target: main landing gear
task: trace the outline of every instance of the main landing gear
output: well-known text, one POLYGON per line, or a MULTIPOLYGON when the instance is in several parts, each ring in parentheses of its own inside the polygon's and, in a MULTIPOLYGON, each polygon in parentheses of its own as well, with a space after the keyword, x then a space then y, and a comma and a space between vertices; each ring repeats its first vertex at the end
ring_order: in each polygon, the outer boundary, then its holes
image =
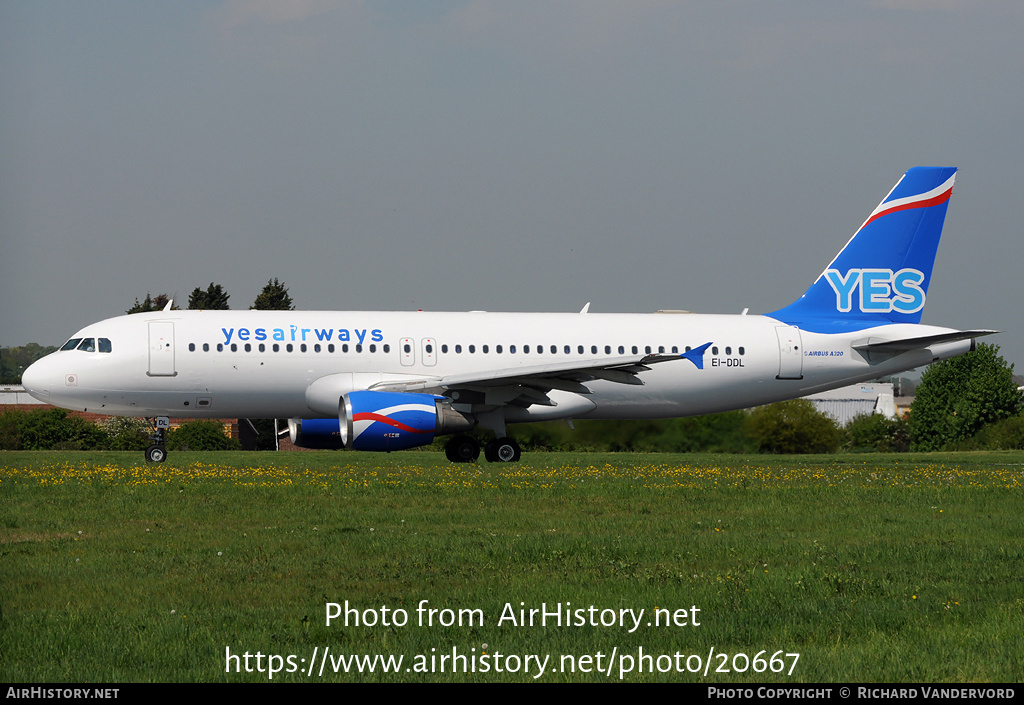
MULTIPOLYGON (((480 445, 473 437, 466 435, 460 435, 449 440, 445 446, 446 457, 452 462, 459 463, 475 462, 478 458, 480 453, 480 445)), ((521 448, 513 438, 503 437, 491 441, 484 447, 484 454, 487 462, 518 462, 521 457, 521 448)))
POLYGON ((161 463, 165 461, 167 457, 166 442, 166 431, 170 426, 169 417, 158 417, 154 420, 148 419, 153 427, 153 432, 150 436, 151 444, 145 449, 145 457, 147 462, 157 463, 161 463))

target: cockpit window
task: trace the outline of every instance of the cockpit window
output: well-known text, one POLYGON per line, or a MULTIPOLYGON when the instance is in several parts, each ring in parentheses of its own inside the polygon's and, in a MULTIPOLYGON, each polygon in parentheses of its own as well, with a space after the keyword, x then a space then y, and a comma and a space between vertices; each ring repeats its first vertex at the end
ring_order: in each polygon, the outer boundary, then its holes
POLYGON ((95 338, 85 338, 78 346, 78 350, 89 352, 95 352, 95 338))
POLYGON ((82 339, 80 338, 72 338, 63 345, 60 349, 62 351, 72 350, 76 348, 82 339))
POLYGON ((104 353, 109 353, 112 351, 111 340, 104 338, 99 338, 98 341, 99 348, 99 352, 104 353))

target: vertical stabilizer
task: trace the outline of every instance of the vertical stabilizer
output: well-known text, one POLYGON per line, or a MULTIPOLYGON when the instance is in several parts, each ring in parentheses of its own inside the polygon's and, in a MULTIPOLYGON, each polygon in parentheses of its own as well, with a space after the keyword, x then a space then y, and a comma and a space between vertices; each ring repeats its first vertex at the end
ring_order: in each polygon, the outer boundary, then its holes
POLYGON ((858 329, 891 323, 920 323, 949 199, 952 192, 956 169, 951 167, 916 167, 907 172, 806 292, 793 304, 767 315, 805 330, 824 333, 858 329))

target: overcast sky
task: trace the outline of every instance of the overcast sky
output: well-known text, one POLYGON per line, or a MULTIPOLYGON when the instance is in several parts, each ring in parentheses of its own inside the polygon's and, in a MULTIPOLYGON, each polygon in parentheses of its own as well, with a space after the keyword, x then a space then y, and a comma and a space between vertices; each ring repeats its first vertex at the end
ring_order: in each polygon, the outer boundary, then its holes
POLYGON ((878 0, 873 2, 521 0, 231 0, 203 2, 4 1, 0 7, 0 345, 59 344, 87 323, 123 313, 137 297, 167 292, 184 307, 192 288, 223 284, 234 308, 247 308, 270 277, 282 279, 300 309, 544 310, 649 311, 667 308, 719 313, 772 311, 798 298, 907 168, 922 164, 960 167, 922 322, 961 328, 999 328, 1003 355, 1024 372, 1021 281, 1024 126, 1024 4, 1016 0, 878 0))

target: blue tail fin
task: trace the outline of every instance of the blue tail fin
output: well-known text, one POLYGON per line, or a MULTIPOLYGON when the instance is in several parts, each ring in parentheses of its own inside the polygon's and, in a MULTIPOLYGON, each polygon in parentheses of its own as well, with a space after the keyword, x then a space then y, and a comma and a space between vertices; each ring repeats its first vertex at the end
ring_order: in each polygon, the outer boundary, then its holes
POLYGON ((933 266, 956 171, 950 167, 916 167, 907 172, 807 291, 793 304, 766 315, 808 331, 827 333, 859 329, 892 323, 919 323, 926 298, 933 266))

